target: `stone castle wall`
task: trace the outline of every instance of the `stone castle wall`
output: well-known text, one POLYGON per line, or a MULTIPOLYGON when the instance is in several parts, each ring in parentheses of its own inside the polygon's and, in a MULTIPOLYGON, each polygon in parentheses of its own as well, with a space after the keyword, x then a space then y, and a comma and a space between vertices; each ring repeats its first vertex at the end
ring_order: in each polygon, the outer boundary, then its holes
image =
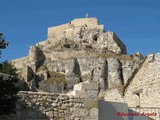
POLYGON ((76 19, 72 21, 69 23, 61 25, 54 27, 52 27, 48 28, 48 38, 55 38, 54 41, 57 40, 59 41, 61 38, 66 37, 70 38, 71 37, 76 35, 81 28, 83 28, 94 29, 92 28, 102 29, 103 31, 104 27, 103 25, 98 25, 98 20, 95 18, 79 18, 81 19, 76 19))
POLYGON ((103 29, 103 25, 98 25, 98 20, 95 18, 80 18, 78 19, 73 20, 69 23, 65 24, 54 27, 52 27, 48 28, 48 37, 50 37, 54 34, 59 33, 66 30, 70 28, 82 27, 83 25, 83 27, 94 28, 98 28, 103 29))
POLYGON ((52 27, 48 28, 48 37, 59 37, 57 35, 62 33, 62 35, 64 31, 69 28, 69 24, 62 24, 64 25, 55 26, 57 27, 52 27))
POLYGON ((87 27, 92 28, 96 28, 94 27, 98 26, 98 20, 95 18, 79 18, 81 19, 76 19, 71 21, 71 25, 72 23, 75 27, 87 25, 87 27))
POLYGON ((75 98, 74 96, 61 94, 49 93, 42 93, 28 92, 24 92, 20 91, 18 95, 20 98, 18 101, 16 111, 17 111, 17 115, 16 116, 14 115, 12 116, 12 120, 40 120, 38 119, 45 120, 98 120, 98 106, 96 107, 87 106, 86 101, 86 99, 82 98, 75 98))

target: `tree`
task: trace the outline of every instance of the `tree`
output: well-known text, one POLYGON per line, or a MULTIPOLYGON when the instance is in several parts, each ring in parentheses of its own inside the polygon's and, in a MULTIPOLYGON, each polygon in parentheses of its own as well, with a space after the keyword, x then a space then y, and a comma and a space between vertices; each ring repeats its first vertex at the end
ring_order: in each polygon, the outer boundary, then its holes
POLYGON ((0 63, 0 73, 3 73, 17 77, 17 72, 16 74, 17 69, 9 62, 7 61, 3 61, 5 62, 0 63))
MULTIPOLYGON (((3 33, 0 33, 0 49, 1 49, 5 49, 8 45, 9 43, 5 41, 5 37, 4 37, 3 33)), ((1 50, 0 50, 0 54, 1 54, 1 50)))
MULTIPOLYGON (((14 108, 15 109, 17 98, 16 94, 17 94, 19 90, 18 89, 15 84, 16 84, 17 80, 18 81, 17 77, 16 70, 12 64, 6 61, 1 63, 0 64, 0 74, 1 72, 0 77, 0 115, 8 115, 13 112, 14 108), (5 76, 6 78, 4 79, 3 77, 5 76)), ((8 45, 8 42, 6 42, 5 38, 1 32, 0 34, 0 51, 1 53, 1 49, 5 49, 8 45)))
POLYGON ((16 94, 18 93, 18 89, 15 85, 16 81, 17 83, 17 78, 15 77, 9 77, 8 79, 4 80, 3 81, 2 77, 1 75, 0 82, 0 106, 1 106, 0 109, 0 115, 8 115, 13 112, 14 112, 15 106, 16 106, 17 98, 16 94))

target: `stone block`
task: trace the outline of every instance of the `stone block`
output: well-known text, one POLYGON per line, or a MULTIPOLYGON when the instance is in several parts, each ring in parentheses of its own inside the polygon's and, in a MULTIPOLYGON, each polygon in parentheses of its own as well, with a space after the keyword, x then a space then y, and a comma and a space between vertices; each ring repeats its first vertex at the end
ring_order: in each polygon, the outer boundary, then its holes
POLYGON ((98 108, 98 99, 96 98, 94 99, 86 98, 85 102, 85 106, 89 108, 98 108))
MULTIPOLYGON (((86 117, 85 120, 94 120, 94 118, 92 117, 86 117)), ((97 118, 97 120, 98 120, 98 119, 97 118)))
POLYGON ((51 106, 56 107, 59 105, 56 103, 52 103, 51 106))
POLYGON ((86 96, 86 92, 82 90, 74 90, 73 93, 74 96, 77 97, 85 98, 86 96))
POLYGON ((98 108, 92 108, 90 111, 90 116, 98 117, 98 108))
POLYGON ((91 98, 96 98, 98 94, 98 90, 89 90, 87 91, 86 92, 86 97, 91 98))
POLYGON ((72 115, 75 117, 79 117, 83 116, 83 117, 88 115, 89 113, 88 109, 84 109, 76 108, 78 109, 74 109, 72 115))
POLYGON ((74 88, 74 90, 98 90, 98 85, 95 83, 91 83, 83 82, 85 83, 80 83, 75 85, 74 88))
POLYGON ((85 98, 93 98, 97 97, 98 91, 94 90, 87 91, 81 90, 75 90, 71 93, 76 97, 85 98))

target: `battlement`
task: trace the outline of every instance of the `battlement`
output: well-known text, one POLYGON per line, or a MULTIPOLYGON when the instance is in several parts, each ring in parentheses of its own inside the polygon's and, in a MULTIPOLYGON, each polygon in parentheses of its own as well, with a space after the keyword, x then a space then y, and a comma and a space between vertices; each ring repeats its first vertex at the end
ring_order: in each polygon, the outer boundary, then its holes
POLYGON ((80 19, 75 19, 71 21, 72 22, 70 23, 76 27, 83 26, 85 26, 90 28, 98 26, 98 19, 96 18, 78 18, 80 19))
POLYGON ((51 37, 56 37, 58 39, 66 35, 69 36, 75 35, 81 28, 86 28, 91 29, 93 28, 104 29, 104 26, 103 25, 99 25, 98 23, 98 19, 96 18, 78 18, 80 19, 75 19, 70 22, 69 23, 57 26, 48 28, 48 38, 51 37))

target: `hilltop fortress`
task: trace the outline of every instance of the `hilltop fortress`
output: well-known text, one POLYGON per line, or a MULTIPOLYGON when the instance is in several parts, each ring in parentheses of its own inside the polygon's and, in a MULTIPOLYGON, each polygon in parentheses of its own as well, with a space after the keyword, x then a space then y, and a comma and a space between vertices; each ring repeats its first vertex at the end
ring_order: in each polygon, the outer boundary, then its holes
MULTIPOLYGON (((79 105, 73 113, 78 109, 81 111, 79 116, 73 115, 68 115, 71 117, 60 117, 57 119, 63 118, 66 120, 86 120, 98 120, 98 100, 127 103, 129 107, 135 107, 134 111, 141 112, 141 107, 160 107, 159 97, 160 69, 160 54, 143 56, 139 53, 131 55, 127 55, 126 47, 120 39, 111 31, 106 32, 103 25, 99 25, 97 18, 80 18, 59 26, 48 28, 48 38, 45 40, 36 44, 35 46, 31 46, 29 50, 28 56, 14 60, 12 62, 18 70, 19 78, 25 81, 28 85, 28 90, 36 92, 35 96, 44 96, 38 93, 47 92, 49 95, 62 94, 73 96, 65 99, 72 99, 80 98, 80 102, 74 103, 79 105), (84 115, 86 108, 89 114, 84 117, 84 115)), ((26 94, 31 95, 35 99, 37 100, 32 92, 27 93, 23 92, 28 101, 26 94)), ((58 99, 64 101, 63 95, 58 99)), ((56 110, 60 110, 62 106, 60 105, 56 110)), ((74 109, 71 105, 69 110, 74 109)), ((46 97, 46 102, 50 102, 49 101, 46 97)), ((23 96, 22 92, 19 96, 23 96)), ((57 105, 59 102, 53 104, 57 105)), ((123 118, 126 120, 129 118, 123 118)), ((52 116, 57 117, 53 114, 52 116)))

